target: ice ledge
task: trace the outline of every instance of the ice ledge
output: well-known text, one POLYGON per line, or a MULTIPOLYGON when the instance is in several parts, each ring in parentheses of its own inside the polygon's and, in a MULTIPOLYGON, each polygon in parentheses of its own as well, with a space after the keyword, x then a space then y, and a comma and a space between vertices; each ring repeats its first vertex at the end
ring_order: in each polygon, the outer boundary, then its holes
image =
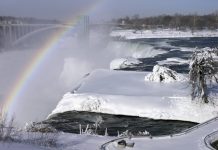
POLYGON ((190 87, 187 82, 173 82, 169 84, 164 84, 157 82, 144 81, 144 77, 149 74, 146 72, 134 72, 122 71, 102 70, 94 70, 88 77, 86 77, 81 85, 75 93, 66 93, 53 111, 49 116, 60 113, 68 111, 86 111, 102 113, 113 114, 136 116, 145 117, 156 119, 179 120, 198 122, 200 123, 218 115, 218 106, 216 103, 218 100, 216 99, 214 104, 204 104, 195 102, 191 100, 190 96, 190 87))
POLYGON ((160 97, 132 96, 114 95, 110 95, 94 94, 90 93, 76 94, 68 93, 64 95, 63 99, 59 102, 57 106, 49 116, 51 116, 57 113, 62 113, 68 111, 85 111, 101 113, 120 115, 124 115, 144 117, 155 119, 172 120, 178 120, 196 122, 200 123, 217 116, 218 112, 218 108, 211 104, 207 105, 202 104, 198 103, 192 101, 190 97, 160 97))

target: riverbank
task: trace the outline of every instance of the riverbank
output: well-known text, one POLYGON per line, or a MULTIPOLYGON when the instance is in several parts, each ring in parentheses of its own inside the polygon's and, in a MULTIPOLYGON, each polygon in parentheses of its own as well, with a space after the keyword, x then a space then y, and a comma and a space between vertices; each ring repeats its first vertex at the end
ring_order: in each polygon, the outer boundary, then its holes
POLYGON ((161 29, 143 30, 135 30, 132 29, 128 30, 116 30, 111 33, 110 36, 113 37, 124 39, 129 39, 127 40, 136 39, 153 38, 184 38, 201 37, 218 37, 218 30, 198 30, 194 31, 190 30, 185 30, 167 29, 161 29))

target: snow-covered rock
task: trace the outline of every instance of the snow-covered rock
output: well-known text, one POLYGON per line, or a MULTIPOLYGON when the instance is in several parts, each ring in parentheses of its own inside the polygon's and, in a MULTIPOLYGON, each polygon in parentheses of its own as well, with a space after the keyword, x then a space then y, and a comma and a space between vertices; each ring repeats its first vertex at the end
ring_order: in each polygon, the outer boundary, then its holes
POLYGON ((153 72, 148 74, 148 75, 145 76, 145 81, 159 82, 168 83, 178 81, 186 81, 186 78, 182 75, 177 73, 177 72, 170 69, 166 67, 158 65, 155 65, 153 68, 153 72))
POLYGON ((122 69, 136 65, 142 63, 142 62, 137 59, 133 58, 117 58, 119 59, 114 59, 110 64, 110 68, 111 70, 122 69))

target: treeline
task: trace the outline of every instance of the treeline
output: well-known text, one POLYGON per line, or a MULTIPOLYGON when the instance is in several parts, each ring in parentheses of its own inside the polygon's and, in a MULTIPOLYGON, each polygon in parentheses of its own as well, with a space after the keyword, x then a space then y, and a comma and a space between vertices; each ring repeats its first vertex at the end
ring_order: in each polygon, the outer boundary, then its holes
POLYGON ((4 16, 0 16, 0 24, 55 24, 60 23, 59 21, 55 20, 50 20, 40 19, 28 17, 20 17, 4 16))
POLYGON ((152 17, 139 17, 139 15, 135 15, 131 17, 126 17, 113 20, 114 21, 119 24, 123 25, 123 27, 130 28, 140 29, 153 28, 168 28, 185 29, 189 28, 190 29, 218 29, 218 10, 217 12, 205 15, 192 14, 186 15, 179 14, 171 15, 163 15, 152 17))

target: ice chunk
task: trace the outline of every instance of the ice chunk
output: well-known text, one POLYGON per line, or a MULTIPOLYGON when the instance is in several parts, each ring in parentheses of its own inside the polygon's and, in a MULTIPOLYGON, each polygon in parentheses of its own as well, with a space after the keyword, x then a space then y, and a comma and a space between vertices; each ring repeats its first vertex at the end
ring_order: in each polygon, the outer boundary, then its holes
POLYGON ((172 64, 170 65, 174 64, 177 65, 188 64, 189 62, 189 60, 186 60, 181 58, 175 57, 171 57, 173 58, 168 58, 165 60, 157 61, 159 65, 163 65, 172 64))
POLYGON ((129 67, 142 63, 142 62, 137 59, 133 58, 120 58, 118 59, 114 59, 110 64, 110 69, 112 70, 121 69, 129 67))

